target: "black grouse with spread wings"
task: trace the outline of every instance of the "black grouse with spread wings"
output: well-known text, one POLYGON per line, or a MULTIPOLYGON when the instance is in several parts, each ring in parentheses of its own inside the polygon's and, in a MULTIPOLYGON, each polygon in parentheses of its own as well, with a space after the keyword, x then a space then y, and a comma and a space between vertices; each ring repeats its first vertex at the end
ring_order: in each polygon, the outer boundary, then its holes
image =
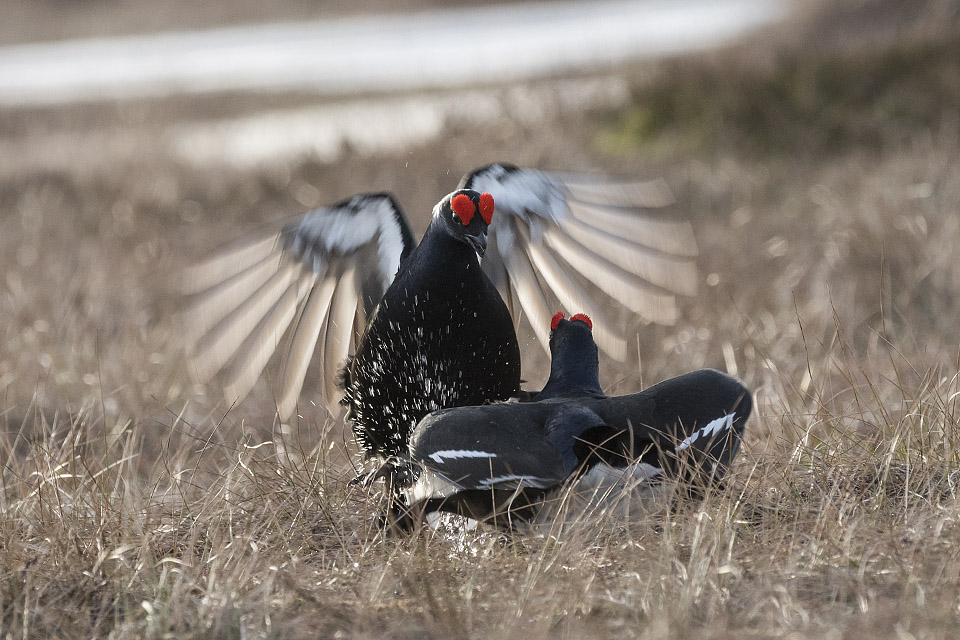
POLYGON ((654 322, 671 323, 676 318, 675 295, 692 295, 696 289, 695 243, 688 223, 651 216, 648 208, 669 204, 670 197, 663 183, 637 183, 550 173, 493 163, 464 176, 459 191, 441 200, 423 240, 417 245, 403 212, 389 194, 363 194, 309 213, 266 234, 235 246, 185 271, 182 289, 192 298, 183 322, 195 374, 203 381, 219 373, 229 402, 244 398, 282 343, 277 408, 282 421, 294 413, 309 363, 318 357, 324 373, 326 398, 337 396, 336 380, 341 377, 353 426, 368 456, 386 458, 405 453, 408 434, 420 419, 437 408, 470 405, 501 399, 518 389, 520 367, 514 325, 525 314, 545 349, 553 299, 565 306, 584 309, 598 321, 597 344, 606 355, 621 361, 627 356, 627 341, 611 329, 594 287, 616 304, 654 322), (469 202, 458 214, 454 201, 469 202))

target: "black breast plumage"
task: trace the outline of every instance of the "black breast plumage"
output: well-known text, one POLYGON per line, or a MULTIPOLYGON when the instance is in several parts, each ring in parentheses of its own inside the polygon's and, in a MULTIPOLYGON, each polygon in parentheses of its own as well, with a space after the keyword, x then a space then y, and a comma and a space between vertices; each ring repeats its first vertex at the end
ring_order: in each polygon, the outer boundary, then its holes
POLYGON ((370 319, 356 355, 348 365, 345 377, 345 397, 359 442, 369 456, 392 457, 405 453, 410 430, 427 414, 440 408, 482 404, 489 401, 506 399, 518 390, 520 379, 520 351, 509 312, 491 282, 482 271, 476 254, 470 247, 437 230, 428 230, 419 246, 404 263, 370 319))

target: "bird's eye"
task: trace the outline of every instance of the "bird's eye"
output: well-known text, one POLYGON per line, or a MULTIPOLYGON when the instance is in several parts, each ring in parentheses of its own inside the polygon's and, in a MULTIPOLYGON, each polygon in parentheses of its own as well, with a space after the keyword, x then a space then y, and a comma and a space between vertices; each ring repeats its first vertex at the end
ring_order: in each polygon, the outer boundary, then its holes
POLYGON ((451 206, 454 213, 460 219, 461 223, 465 226, 469 225, 473 218, 476 212, 476 207, 469 196, 461 193, 455 196, 451 202, 451 206))
POLYGON ((495 204, 493 196, 487 192, 480 195, 479 202, 480 215, 486 224, 490 226, 495 208, 495 204))
POLYGON ((580 313, 575 315, 570 318, 570 322, 576 321, 580 321, 584 323, 592 330, 592 320, 586 314, 580 313))
POLYGON ((562 312, 558 312, 552 317, 551 324, 551 330, 555 330, 559 324, 560 320, 565 319, 565 314, 562 312))

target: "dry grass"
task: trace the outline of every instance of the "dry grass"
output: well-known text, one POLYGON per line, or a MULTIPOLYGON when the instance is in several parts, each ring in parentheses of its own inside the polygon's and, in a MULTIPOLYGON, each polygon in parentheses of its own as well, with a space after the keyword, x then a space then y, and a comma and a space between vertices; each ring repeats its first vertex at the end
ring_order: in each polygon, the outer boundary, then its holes
MULTIPOLYGON (((815 49, 754 43, 717 61, 689 60, 637 72, 634 105, 616 113, 570 114, 537 126, 507 121, 502 138, 459 126, 442 142, 388 157, 367 158, 348 152, 337 165, 302 162, 255 172, 199 171, 145 149, 141 160, 120 167, 94 157, 72 169, 5 168, 0 174, 0 399, 0 637, 373 637, 769 637, 940 638, 960 636, 960 326, 960 128, 955 21, 902 29, 865 51, 851 51, 821 20, 794 27, 817 41, 815 49), (756 391, 756 410, 730 486, 697 507, 631 524, 607 519, 547 535, 424 531, 408 539, 383 539, 373 524, 378 503, 345 484, 353 469, 320 411, 307 408, 293 430, 274 429, 267 383, 239 408, 218 407, 215 393, 187 383, 173 321, 177 301, 162 284, 178 265, 258 223, 372 185, 395 189, 413 211, 425 211, 463 172, 485 160, 504 159, 554 168, 666 174, 679 197, 677 211, 696 220, 706 280, 700 296, 685 303, 683 324, 674 328, 637 327, 638 363, 602 374, 611 391, 626 392, 701 365, 730 370, 756 391), (693 89, 714 86, 708 100, 693 89)), ((63 112, 0 113, 0 131, 96 121, 153 122, 149 105, 108 105, 63 112)), ((888 11, 878 11, 876 33, 887 34, 888 11)))

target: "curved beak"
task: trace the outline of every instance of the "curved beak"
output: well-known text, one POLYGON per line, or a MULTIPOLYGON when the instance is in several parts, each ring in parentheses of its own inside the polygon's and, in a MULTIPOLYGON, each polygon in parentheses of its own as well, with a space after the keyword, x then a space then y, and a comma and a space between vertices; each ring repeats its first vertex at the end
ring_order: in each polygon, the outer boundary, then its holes
POLYGON ((481 257, 483 256, 487 245, 487 233, 485 231, 478 234, 465 236, 468 243, 476 252, 481 257))

